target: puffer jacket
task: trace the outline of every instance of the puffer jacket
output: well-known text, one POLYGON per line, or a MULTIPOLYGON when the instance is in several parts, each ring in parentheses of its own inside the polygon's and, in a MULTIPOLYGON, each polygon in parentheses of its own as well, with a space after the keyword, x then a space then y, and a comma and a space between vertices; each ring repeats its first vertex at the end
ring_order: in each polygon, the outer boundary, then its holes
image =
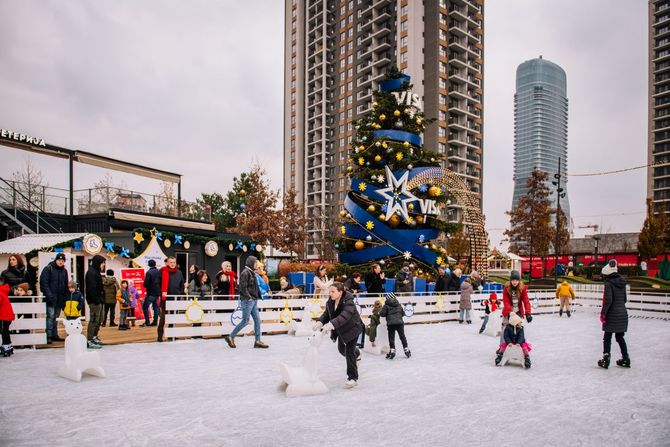
POLYGON ((15 315, 11 303, 9 299, 10 286, 7 284, 2 284, 0 287, 0 320, 5 321, 11 321, 15 320, 15 315))
POLYGON ((120 288, 118 283, 115 277, 106 276, 102 278, 104 291, 104 304, 112 305, 116 302, 117 293, 120 288))
POLYGON ((557 289, 556 293, 556 297, 558 298, 563 297, 570 297, 573 299, 575 298, 575 294, 573 289, 570 285, 570 284, 565 283, 561 283, 557 289))
POLYGON ((95 255, 92 260, 90 266, 85 275, 85 294, 86 302, 90 305, 99 305, 104 303, 104 289, 101 271, 101 265, 105 262, 105 258, 100 255, 95 255))
POLYGON ((261 295, 258 283, 254 269, 257 259, 253 256, 249 256, 245 263, 245 267, 240 274, 238 283, 240 298, 242 300, 260 299, 261 295))
POLYGON ((363 330, 363 324, 355 305, 354 299, 351 293, 345 291, 336 309, 334 300, 329 298, 326 304, 326 309, 320 317, 319 321, 324 324, 331 322, 334 327, 332 337, 339 336, 344 343, 348 343, 357 338, 363 330))
POLYGON ((65 298, 68 292, 67 285, 69 280, 68 277, 68 270, 64 267, 58 267, 55 261, 52 261, 44 268, 40 276, 40 289, 45 298, 47 305, 62 309, 65 303, 65 298))
POLYGON ((461 285, 461 294, 460 299, 459 310, 468 310, 472 309, 471 297, 474 292, 474 288, 472 282, 470 278, 467 278, 461 285))
POLYGON ((396 326, 404 324, 403 315, 404 317, 404 311, 402 306, 396 298, 392 296, 390 296, 386 299, 385 303, 380 312, 380 317, 385 317, 386 319, 387 326, 396 326))
POLYGON ((627 331, 628 323, 628 316, 626 308, 627 297, 626 288, 627 282, 618 272, 604 277, 604 291, 601 315, 605 317, 605 322, 602 326, 602 330, 606 332, 622 333, 627 331))

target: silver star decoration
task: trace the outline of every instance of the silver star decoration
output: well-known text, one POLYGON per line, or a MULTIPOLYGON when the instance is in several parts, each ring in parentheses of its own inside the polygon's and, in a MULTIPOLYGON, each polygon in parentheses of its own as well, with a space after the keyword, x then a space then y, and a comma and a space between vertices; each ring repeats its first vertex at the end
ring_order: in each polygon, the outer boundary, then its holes
POLYGON ((412 255, 410 251, 405 251, 403 254, 404 259, 409 260, 411 259, 412 255))
POLYGON ((407 207, 408 204, 419 199, 407 190, 407 185, 409 173, 407 170, 399 179, 396 179, 389 167, 385 166, 386 172, 387 187, 379 189, 375 192, 387 200, 386 222, 388 221, 395 212, 398 211, 406 223, 409 223, 409 217, 407 207))

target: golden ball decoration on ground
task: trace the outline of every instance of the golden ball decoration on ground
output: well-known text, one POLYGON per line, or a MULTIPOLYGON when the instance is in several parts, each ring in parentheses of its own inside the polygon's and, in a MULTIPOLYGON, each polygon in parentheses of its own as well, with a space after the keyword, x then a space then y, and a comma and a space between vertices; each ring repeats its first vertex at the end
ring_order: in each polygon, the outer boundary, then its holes
POLYGON ((373 206, 372 204, 368 206, 367 211, 371 213, 375 212, 376 209, 374 205, 373 206))
POLYGON ((388 221, 391 227, 397 227, 400 223, 400 218, 397 214, 393 214, 389 220, 390 221, 388 221))
POLYGON ((356 249, 359 250, 363 249, 365 246, 364 242, 360 241, 356 241, 355 246, 356 249))
POLYGON ((428 191, 428 192, 431 197, 435 197, 439 196, 441 192, 440 188, 435 186, 431 186, 428 191))
POLYGON ((398 110, 395 110, 393 113, 395 117, 399 117, 401 114, 402 113, 398 110))
POLYGON ((386 115, 384 114, 382 114, 379 116, 379 120, 382 121, 386 119, 386 115))
POLYGON ((376 155, 374 159, 376 163, 377 162, 380 162, 382 158, 380 155, 376 155))

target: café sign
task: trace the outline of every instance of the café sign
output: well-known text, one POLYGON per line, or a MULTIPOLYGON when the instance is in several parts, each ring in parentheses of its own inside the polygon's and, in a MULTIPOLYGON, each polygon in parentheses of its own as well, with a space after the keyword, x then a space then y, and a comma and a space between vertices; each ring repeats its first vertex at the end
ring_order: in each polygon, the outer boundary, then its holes
POLYGON ((4 139, 13 140, 22 143, 32 144, 43 147, 46 147, 46 144, 44 140, 40 138, 27 135, 9 130, 4 129, 0 129, 0 136, 4 139))

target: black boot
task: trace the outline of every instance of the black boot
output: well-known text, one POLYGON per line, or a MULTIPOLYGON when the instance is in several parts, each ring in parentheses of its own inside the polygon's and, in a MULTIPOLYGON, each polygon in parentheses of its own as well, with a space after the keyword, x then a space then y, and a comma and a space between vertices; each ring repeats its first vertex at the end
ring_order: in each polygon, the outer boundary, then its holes
POLYGON ((390 360, 394 358, 396 354, 395 349, 391 349, 385 358, 390 360))
POLYGON ((531 363, 530 359, 528 355, 527 354, 524 358, 524 362, 525 368, 530 369, 531 367, 531 363))
POLYGON ((499 352, 498 352, 495 359, 495 365, 498 366, 499 366, 501 362, 503 357, 503 353, 499 352))
POLYGON ((563 309, 561 309, 563 308, 559 309, 559 317, 562 317, 563 309))
POLYGON ((627 356, 624 357, 616 361, 616 364, 621 367, 630 368, 630 358, 627 356))
POLYGON ((409 348, 407 347, 405 347, 404 350, 404 352, 407 358, 410 358, 411 356, 411 352, 409 348))
POLYGON ((568 309, 566 312, 568 317, 571 317, 571 313, 568 309))
POLYGON ((610 362, 610 354, 608 353, 604 353, 603 356, 603 358, 597 362, 599 366, 605 369, 608 369, 610 362))

